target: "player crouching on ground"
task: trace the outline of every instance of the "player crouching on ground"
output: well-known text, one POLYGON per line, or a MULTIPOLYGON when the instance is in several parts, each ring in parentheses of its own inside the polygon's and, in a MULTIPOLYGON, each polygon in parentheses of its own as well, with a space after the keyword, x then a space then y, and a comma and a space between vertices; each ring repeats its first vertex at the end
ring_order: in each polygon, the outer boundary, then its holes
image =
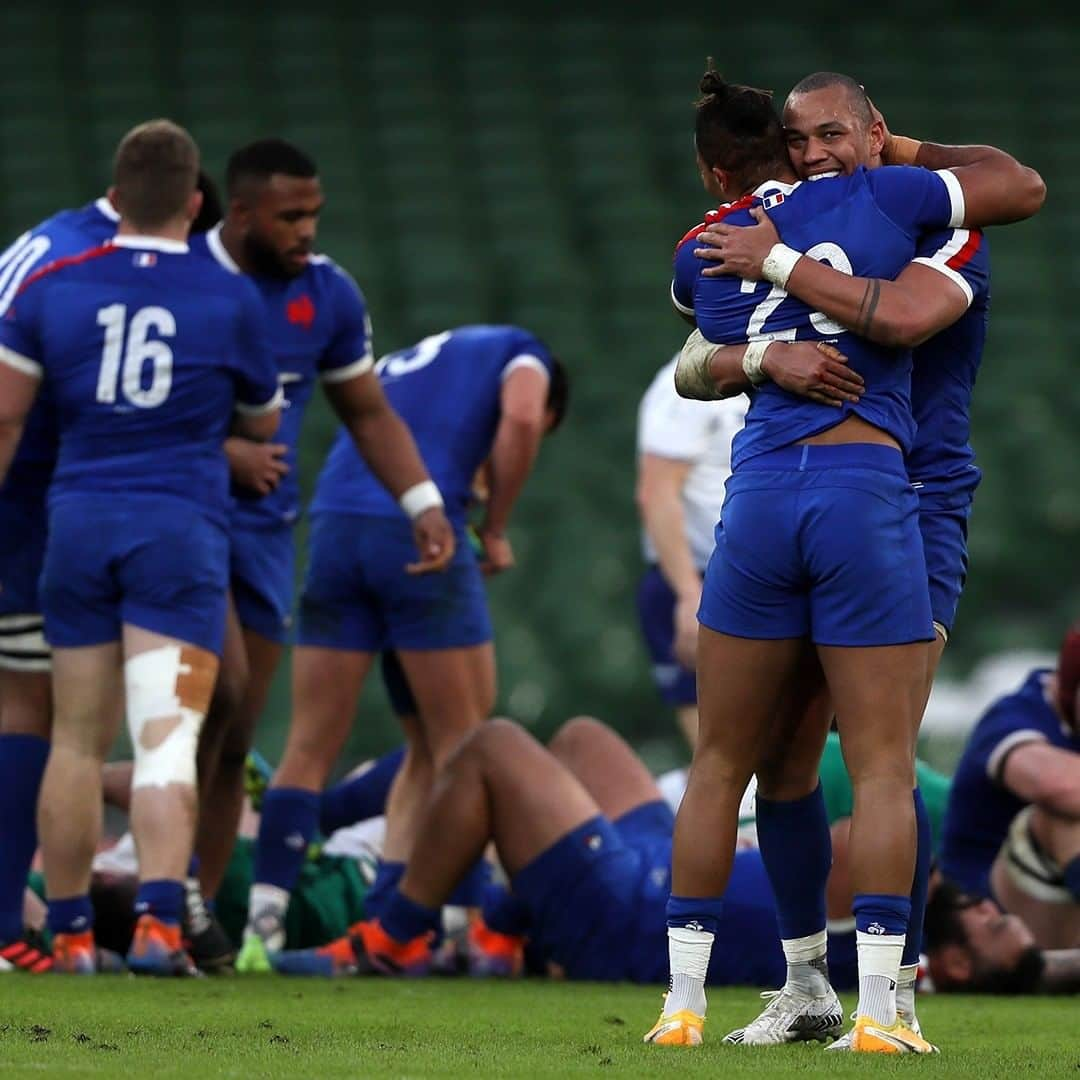
POLYGON ((1056 670, 1037 668, 1030 673, 1020 688, 994 702, 975 725, 958 764, 945 818, 941 869, 961 892, 974 899, 990 898, 1005 911, 1021 917, 1034 935, 1034 943, 1045 949, 1080 947, 1080 729, 1077 704, 1080 693, 1080 623, 1063 638, 1056 670))

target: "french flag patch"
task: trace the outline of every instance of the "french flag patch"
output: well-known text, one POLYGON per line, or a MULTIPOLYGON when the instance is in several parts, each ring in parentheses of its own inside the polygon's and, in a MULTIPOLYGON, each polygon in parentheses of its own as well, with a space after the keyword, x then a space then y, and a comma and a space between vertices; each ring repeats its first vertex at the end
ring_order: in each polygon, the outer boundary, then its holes
POLYGON ((134 254, 133 265, 139 268, 147 268, 155 266, 157 261, 156 253, 152 252, 138 252, 134 254))
POLYGON ((785 200, 785 196, 782 192, 766 197, 762 202, 762 207, 766 212, 781 204, 785 200))

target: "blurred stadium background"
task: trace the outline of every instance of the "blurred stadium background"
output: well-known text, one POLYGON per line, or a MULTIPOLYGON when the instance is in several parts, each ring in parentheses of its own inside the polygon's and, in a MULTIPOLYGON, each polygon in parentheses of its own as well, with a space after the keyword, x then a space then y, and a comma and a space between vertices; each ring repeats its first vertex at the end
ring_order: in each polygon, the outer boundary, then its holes
MULTIPOLYGON (((1008 687, 1030 657, 992 659, 1013 650, 1052 651, 1069 619, 1080 613, 1080 393, 1075 382, 1080 255, 1080 96, 1072 91, 1080 48, 1080 15, 1041 16, 1035 6, 911 2, 893 10, 816 2, 740 11, 685 1, 673 9, 551 2, 538 6, 370 4, 336 0, 250 3, 201 0, 166 6, 137 0, 10 0, 0 15, 0 224, 9 238, 63 206, 82 204, 104 190, 116 140, 132 123, 165 114, 190 127, 217 178, 232 148, 271 132, 293 139, 315 156, 329 197, 319 244, 353 273, 368 297, 380 353, 452 325, 475 321, 517 322, 543 335, 567 361, 575 378, 572 416, 540 460, 511 530, 520 566, 491 587, 499 656, 500 706, 544 735, 570 714, 589 711, 618 725, 660 766, 684 755, 653 689, 636 622, 634 591, 641 564, 633 496, 635 407, 651 375, 686 334, 668 305, 669 261, 674 243, 708 206, 693 165, 690 104, 709 53, 729 77, 784 92, 799 77, 817 68, 849 72, 864 82, 896 131, 942 142, 996 142, 1043 172, 1050 193, 1037 220, 993 234, 994 296, 991 333, 974 412, 975 443, 984 472, 971 534, 972 574, 951 645, 927 730, 943 763, 986 695, 1008 687)), ((379 687, 367 692, 349 752, 358 755, 387 747, 397 736, 379 687)), ((305 428, 303 480, 308 487, 334 432, 334 420, 318 398, 305 428)), ((288 714, 287 671, 282 671, 258 743, 276 759, 288 714)))

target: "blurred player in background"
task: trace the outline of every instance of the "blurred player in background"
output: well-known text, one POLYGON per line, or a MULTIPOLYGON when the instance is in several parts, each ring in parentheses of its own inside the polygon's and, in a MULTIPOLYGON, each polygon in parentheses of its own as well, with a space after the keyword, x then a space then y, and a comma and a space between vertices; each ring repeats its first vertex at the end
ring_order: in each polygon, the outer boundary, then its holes
POLYGON ((200 207, 197 148, 186 131, 167 121, 154 121, 129 131, 117 149, 110 200, 120 213, 115 240, 48 266, 26 282, 0 327, 3 414, 0 474, 7 473, 22 426, 44 377, 55 406, 61 443, 49 500, 48 538, 40 587, 46 637, 53 649, 53 743, 42 784, 39 817, 56 970, 91 973, 97 968, 88 891, 91 861, 101 828, 101 765, 113 742, 124 701, 135 755, 131 818, 140 854, 141 882, 136 902, 139 919, 128 961, 133 970, 157 974, 191 974, 195 970, 181 945, 183 883, 191 853, 196 813, 196 744, 216 675, 222 641, 228 552, 224 527, 229 472, 221 447, 231 424, 254 439, 270 436, 278 424, 280 398, 255 290, 189 254, 186 238, 200 207))
POLYGON ((441 501, 407 427, 387 401, 373 367, 370 320, 360 290, 344 270, 313 249, 324 198, 315 163, 302 150, 279 138, 266 138, 237 149, 228 162, 226 176, 227 211, 224 219, 192 246, 228 271, 250 277, 263 300, 263 315, 286 403, 276 443, 261 446, 237 437, 225 444, 237 485, 230 520, 230 583, 232 606, 222 684, 200 751, 201 812, 197 850, 201 858, 200 877, 207 894, 213 896, 229 859, 243 798, 243 765, 291 624, 295 567, 293 528, 300 512, 297 450, 304 413, 317 383, 321 384, 356 451, 391 499, 405 506, 413 525, 408 529, 421 572, 443 570, 453 553, 453 538, 441 501))
POLYGON ((660 369, 640 402, 637 431, 637 503, 643 529, 644 556, 648 567, 638 587, 639 618, 653 666, 653 679, 663 700, 675 709, 679 726, 692 748, 696 739, 697 723, 695 668, 701 579, 713 547, 713 533, 723 499, 725 482, 730 473, 731 440, 743 424, 747 403, 742 395, 721 403, 704 403, 680 398, 673 385, 677 356, 660 369))
POLYGON ((385 648, 396 651, 418 710, 418 725, 406 725, 407 756, 390 794, 385 855, 375 889, 385 891, 400 875, 438 768, 464 735, 488 717, 495 701, 495 670, 491 628, 480 566, 464 534, 476 470, 488 459, 489 492, 478 534, 488 572, 497 573, 513 566, 513 553, 506 532, 514 505, 531 470, 542 436, 559 424, 566 406, 567 382, 563 367, 534 335, 513 326, 467 326, 439 333, 381 359, 376 369, 390 401, 411 428, 445 501, 458 543, 454 559, 444 576, 417 576, 407 520, 359 455, 346 430, 340 432, 317 482, 311 508, 310 556, 301 598, 298 643, 293 654, 293 715, 285 752, 264 802, 247 931, 238 969, 268 970, 267 953, 281 949, 282 922, 304 852, 318 822, 319 794, 349 732, 363 682, 376 656, 385 648))
MULTIPOLYGON (((577 717, 559 728, 545 749, 523 730, 501 720, 472 734, 453 757, 422 826, 406 877, 375 918, 369 912, 341 938, 324 946, 278 955, 277 968, 287 974, 328 976, 370 972, 421 974, 436 969, 431 933, 439 928, 439 908, 469 864, 487 828, 510 875, 510 889, 495 884, 486 890, 482 911, 469 925, 468 946, 471 973, 519 974, 526 942, 532 962, 569 978, 661 982, 666 976, 663 885, 670 871, 673 815, 641 760, 613 729, 590 717, 577 717), (628 922, 638 926, 630 949, 624 936, 628 922)), ((1005 941, 993 939, 991 911, 960 907, 954 892, 942 887, 935 897, 935 918, 953 944, 933 947, 931 968, 947 948, 969 959, 979 977, 956 985, 980 992, 1054 993, 1075 990, 1080 982, 1077 950, 1036 950, 1022 921, 1011 918, 1005 941)), ((772 897, 759 852, 749 843, 741 846, 727 896, 731 910, 720 924, 724 945, 709 966, 709 980, 716 985, 760 985, 785 970, 772 897)), ((830 916, 850 919, 851 899, 846 843, 852 792, 836 739, 828 741, 823 781, 838 852, 830 883, 830 916)), ((830 961, 841 987, 854 987, 857 977, 853 942, 830 937, 830 961)), ((359 858, 377 837, 376 822, 368 822, 353 841, 359 858)), ((947 793, 948 780, 919 763, 935 795, 947 793)), ((344 851, 350 841, 341 833, 326 848, 344 851)))
MULTIPOLYGON (((571 979, 660 982, 666 973, 663 914, 669 880, 673 816, 645 766, 617 733, 593 720, 570 721, 545 747, 516 723, 498 718, 471 732, 446 764, 422 818, 407 868, 377 915, 354 926, 349 935, 321 949, 279 954, 275 966, 286 974, 329 975, 378 970, 386 973, 426 974, 433 964, 431 941, 443 904, 491 840, 510 881, 510 893, 495 889, 483 911, 487 935, 502 938, 507 956, 527 937, 540 958, 571 979)), ((732 963, 717 963, 713 975, 728 984, 763 984, 783 968, 767 880, 755 851, 737 859, 731 894, 737 894, 722 931, 732 963)))
MULTIPOLYGON (((986 240, 977 230, 951 229, 922 237, 913 260, 893 282, 876 282, 866 306, 867 284, 819 263, 803 267, 790 291, 848 328, 883 344, 917 346, 913 354, 911 396, 917 432, 904 462, 919 499, 919 525, 926 563, 935 636, 930 648, 924 703, 954 619, 967 571, 966 525, 980 475, 970 443, 970 404, 987 331, 989 299, 989 259, 986 240), (955 322, 926 340, 934 328, 954 318, 955 322)), ((784 119, 792 165, 803 178, 913 160, 920 152, 930 165, 965 164, 1002 152, 986 147, 929 147, 891 135, 855 80, 835 73, 817 73, 797 84, 785 104, 784 119)), ((915 1031, 914 993, 929 872, 929 825, 919 789, 914 796, 918 836, 916 870, 911 894, 912 912, 898 981, 898 1010, 915 1031)), ((718 246, 700 249, 701 257, 725 260, 717 271, 757 280, 764 260, 779 237, 768 218, 754 210, 759 225, 737 230, 709 225, 698 239, 718 246)), ((761 1017, 741 1033, 745 1042, 789 1042, 800 1007, 796 978, 788 992, 773 999, 761 1017)), ((801 876, 802 898, 796 880, 789 891, 779 886, 785 905, 819 913, 828 863, 824 853, 816 874, 801 876)), ((819 818, 802 815, 775 854, 775 876, 783 875, 787 846, 813 843, 804 829, 823 834, 819 818)), ((783 762, 779 777, 769 778, 796 792, 814 789, 812 761, 783 762)), ((773 851, 768 833, 763 848, 772 868, 773 851)), ((770 361, 787 346, 777 343, 769 347, 770 361)), ((743 349, 729 346, 741 364, 743 349)))
MULTIPOLYGON (((52 716, 49 647, 45 640, 38 589, 47 532, 46 495, 56 461, 58 434, 48 391, 42 389, 27 418, 16 453, 0 490, 0 970, 47 971, 52 965, 42 940, 35 935, 24 935, 22 885, 37 843, 36 822, 37 795, 47 759, 52 716)), ((0 257, 0 318, 7 311, 20 287, 31 274, 47 264, 104 243, 115 234, 120 215, 104 195, 81 208, 62 211, 22 235, 0 257)), ((200 169, 198 184, 203 200, 191 230, 203 230, 220 218, 220 202, 211 179, 200 169)))
MULTIPOLYGON (((945 877, 969 898, 993 898, 1008 913, 1021 916, 1042 948, 1080 947, 1080 661, 1080 626, 1070 629, 1063 641, 1056 670, 1035 669, 1017 691, 998 700, 986 711, 970 735, 957 767, 946 815, 941 869, 945 877)), ((955 956, 955 963, 938 973, 949 981, 965 975, 963 956, 955 956)))
MULTIPOLYGON (((914 741, 925 685, 925 645, 934 635, 915 503, 902 463, 915 429, 907 394, 909 366, 904 356, 849 337, 843 344, 867 386, 857 405, 832 411, 772 390, 760 371, 771 335, 826 339, 845 329, 782 291, 800 255, 779 249, 766 271, 774 291, 767 295, 740 282, 712 292, 691 249, 685 244, 676 258, 676 298, 695 315, 705 336, 718 341, 756 339, 744 352, 745 373, 759 386, 735 451, 723 522, 704 591, 701 618, 708 629, 699 640, 699 694, 709 702, 708 746, 699 745, 679 816, 671 909, 672 986, 661 1019, 646 1038, 661 1042, 700 1043, 703 975, 728 867, 738 799, 751 772, 788 739, 773 728, 784 694, 803 677, 804 638, 812 640, 825 671, 856 793, 852 846, 859 937, 860 1001, 852 1049, 885 1052, 929 1052, 930 1044, 896 1018, 895 987, 910 913, 914 858, 914 741), (701 833, 718 836, 718 849, 699 844, 701 833)), ((914 170, 857 174, 798 188, 768 95, 728 85, 710 73, 703 82, 698 115, 699 169, 708 188, 743 200, 728 208, 732 224, 750 224, 755 197, 808 249, 855 272, 894 276, 914 254, 915 241, 927 229, 1013 219, 1038 210, 1043 189, 1034 182, 1005 201, 993 173, 973 166, 968 177, 914 170)), ((820 1029, 843 1015, 821 971, 818 992, 804 986, 820 1029)), ((818 965, 823 934, 798 934, 786 925, 784 938, 800 948, 788 958, 811 967, 818 965)), ((795 848, 786 872, 800 883, 815 848, 795 848)), ((819 814, 814 792, 782 807, 791 815, 819 814)), ((686 372, 691 397, 699 374, 715 394, 707 367, 686 372)), ((794 752, 820 751, 820 731, 794 752)), ((802 923, 824 913, 802 911, 802 923)))

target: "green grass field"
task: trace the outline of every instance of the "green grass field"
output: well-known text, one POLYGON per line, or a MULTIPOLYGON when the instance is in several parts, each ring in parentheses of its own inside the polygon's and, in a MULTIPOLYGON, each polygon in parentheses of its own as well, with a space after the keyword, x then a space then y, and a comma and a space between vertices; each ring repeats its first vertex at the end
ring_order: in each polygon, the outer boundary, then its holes
POLYGON ((941 1057, 916 1060, 827 1054, 816 1043, 764 1050, 720 1045, 725 1030, 754 1016, 758 1002, 752 991, 712 992, 706 1047, 687 1051, 644 1047, 640 1037, 655 1018, 660 1001, 659 988, 532 982, 504 983, 461 980, 304 982, 265 978, 150 983, 122 977, 89 979, 9 976, 0 980, 0 1077, 81 1075, 144 1077, 426 1077, 696 1076, 773 1078, 819 1071, 837 1075, 918 1071, 922 1076, 979 1077, 1080 1077, 1080 1020, 1075 999, 1022 1000, 925 997, 919 1010, 929 1035, 944 1044, 941 1057))

